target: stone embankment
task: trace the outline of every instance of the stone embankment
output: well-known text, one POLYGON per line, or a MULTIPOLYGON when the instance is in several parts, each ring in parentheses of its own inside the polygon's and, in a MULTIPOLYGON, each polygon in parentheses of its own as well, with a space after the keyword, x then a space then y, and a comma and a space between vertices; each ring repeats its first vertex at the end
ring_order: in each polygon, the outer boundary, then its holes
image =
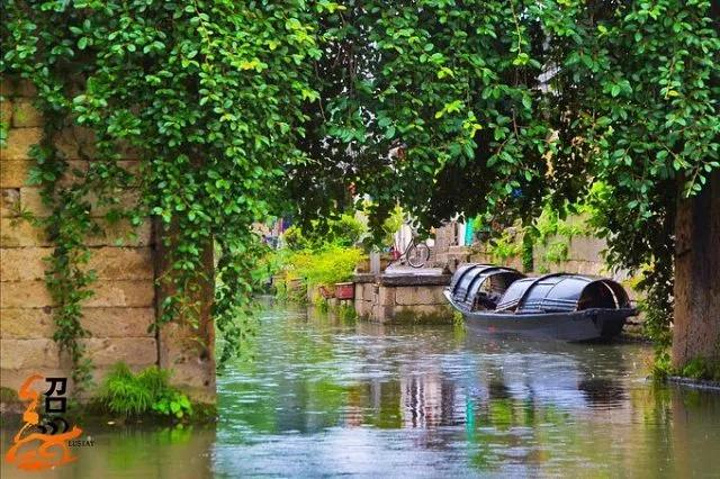
POLYGON ((378 276, 371 274, 355 275, 355 310, 360 317, 379 322, 441 322, 450 321, 453 315, 443 294, 443 288, 449 284, 451 276, 440 269, 424 269, 399 268, 387 270, 378 276))

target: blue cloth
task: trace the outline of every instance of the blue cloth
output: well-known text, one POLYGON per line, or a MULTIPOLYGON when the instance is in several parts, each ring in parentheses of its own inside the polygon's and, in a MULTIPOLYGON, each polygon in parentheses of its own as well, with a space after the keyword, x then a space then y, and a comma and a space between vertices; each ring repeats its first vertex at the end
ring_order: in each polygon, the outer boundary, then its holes
POLYGON ((473 243, 474 235, 473 221, 470 221, 466 223, 465 234, 463 245, 470 245, 473 243))

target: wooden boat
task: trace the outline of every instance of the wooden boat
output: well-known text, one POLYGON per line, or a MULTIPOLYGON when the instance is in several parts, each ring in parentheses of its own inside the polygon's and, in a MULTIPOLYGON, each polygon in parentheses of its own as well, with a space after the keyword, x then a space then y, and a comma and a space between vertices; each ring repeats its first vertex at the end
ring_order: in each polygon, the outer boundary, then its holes
POLYGON ((453 275, 450 286, 445 289, 445 295, 452 306, 461 312, 470 328, 478 328, 486 332, 502 332, 552 338, 568 341, 583 341, 612 338, 621 332, 627 318, 636 314, 636 310, 630 306, 628 295, 621 285, 609 279, 575 274, 561 273, 549 274, 538 277, 527 277, 515 269, 485 264, 470 263, 461 266, 453 275))

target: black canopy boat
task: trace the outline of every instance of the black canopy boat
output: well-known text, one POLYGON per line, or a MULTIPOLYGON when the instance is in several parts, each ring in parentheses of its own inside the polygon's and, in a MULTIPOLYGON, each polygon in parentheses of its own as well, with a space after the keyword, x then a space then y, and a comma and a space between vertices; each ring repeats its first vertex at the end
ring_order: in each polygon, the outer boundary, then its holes
POLYGON ((612 338, 620 333, 628 316, 636 315, 636 310, 630 306, 628 295, 621 285, 609 279, 573 274, 562 273, 550 274, 538 277, 529 277, 511 268, 482 264, 471 263, 460 266, 453 276, 450 286, 445 289, 445 295, 451 305, 463 314, 469 327, 478 327, 484 330, 549 337, 567 341, 582 341, 612 338))

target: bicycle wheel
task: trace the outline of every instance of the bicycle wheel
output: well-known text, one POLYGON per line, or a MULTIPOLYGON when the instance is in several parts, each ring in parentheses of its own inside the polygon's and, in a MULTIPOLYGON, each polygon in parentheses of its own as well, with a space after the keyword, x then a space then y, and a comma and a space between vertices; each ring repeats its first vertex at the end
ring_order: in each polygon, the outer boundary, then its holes
POLYGON ((416 268, 420 268, 424 266, 428 260, 430 256, 430 250, 426 243, 421 243, 417 244, 413 243, 413 244, 409 246, 406 253, 407 259, 408 264, 412 267, 416 268))

